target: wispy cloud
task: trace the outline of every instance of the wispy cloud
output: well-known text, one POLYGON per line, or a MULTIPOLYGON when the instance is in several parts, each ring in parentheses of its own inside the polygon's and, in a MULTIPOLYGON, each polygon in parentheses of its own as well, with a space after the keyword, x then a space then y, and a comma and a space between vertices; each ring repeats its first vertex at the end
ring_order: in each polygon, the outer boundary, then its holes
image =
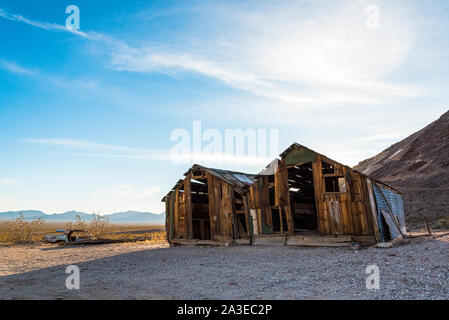
POLYGON ((120 185, 112 187, 101 188, 97 188, 93 195, 105 198, 120 199, 132 201, 139 200, 147 199, 157 195, 160 190, 160 186, 153 186, 142 190, 138 190, 130 185, 126 184, 124 185, 120 185))
POLYGON ((0 17, 12 21, 21 22, 29 25, 35 27, 46 30, 53 31, 58 31, 69 32, 84 37, 88 38, 90 36, 86 33, 82 32, 78 30, 70 29, 66 28, 65 26, 54 23, 36 21, 25 17, 21 15, 17 14, 11 14, 0 8, 0 17))
POLYGON ((19 14, 13 14, 6 11, 0 8, 0 17, 11 21, 24 23, 30 26, 38 28, 44 30, 56 32, 67 32, 81 37, 88 40, 100 40, 111 45, 117 46, 117 47, 121 46, 122 42, 118 40, 112 38, 105 34, 93 31, 81 31, 79 30, 66 28, 66 26, 55 23, 38 21, 30 19, 19 14))
POLYGON ((5 70, 13 74, 30 76, 34 76, 36 74, 36 70, 26 68, 17 64, 14 62, 8 61, 1 59, 0 60, 0 68, 5 70))
POLYGON ((69 153, 72 155, 89 157, 146 160, 169 161, 175 164, 186 164, 201 163, 206 165, 229 164, 239 164, 259 167, 264 165, 272 160, 271 157, 244 155, 222 152, 192 152, 187 150, 180 153, 179 150, 173 150, 169 149, 165 150, 138 148, 116 145, 97 143, 89 141, 76 139, 26 139, 25 142, 28 143, 46 145, 71 149, 78 149, 85 152, 69 153))
POLYGON ((74 139, 26 139, 25 142, 36 144, 50 145, 57 146, 75 148, 81 149, 106 150, 114 151, 131 152, 149 152, 152 150, 122 146, 106 144, 96 143, 84 140, 74 139))
POLYGON ((398 132, 385 132, 381 133, 377 133, 372 135, 355 138, 354 141, 359 142, 366 142, 382 140, 395 140, 406 137, 408 133, 398 132))
POLYGON ((9 185, 15 185, 16 183, 16 179, 10 178, 0 178, 0 184, 9 185))
POLYGON ((323 6, 318 14, 309 6, 296 5, 289 2, 276 3, 276 7, 264 3, 254 5, 254 9, 248 12, 238 6, 227 5, 211 10, 206 5, 201 12, 203 17, 209 15, 212 28, 208 33, 196 36, 185 32, 185 43, 194 43, 199 45, 191 46, 183 44, 151 46, 114 51, 111 64, 116 70, 147 73, 161 72, 169 74, 183 72, 194 72, 217 79, 233 87, 265 97, 288 103, 312 104, 315 108, 321 104, 350 103, 379 104, 387 97, 409 97, 421 94, 417 88, 382 80, 390 72, 401 65, 413 45, 412 29, 404 27, 404 17, 391 14, 386 9, 382 11, 382 24, 379 30, 371 30, 365 27, 365 11, 368 1, 351 2, 337 6, 323 6), (229 36, 223 35, 221 26, 226 26, 229 36))
POLYGON ((200 18, 211 26, 207 33, 196 34, 188 29, 182 35, 177 34, 176 39, 185 39, 181 42, 168 38, 165 44, 153 45, 137 44, 133 46, 107 35, 94 32, 75 32, 57 24, 36 21, 0 10, 0 16, 13 21, 19 21, 41 29, 57 31, 68 31, 91 40, 102 40, 106 51, 111 55, 110 66, 118 71, 176 74, 184 72, 192 72, 216 79, 232 87, 266 98, 285 103, 287 108, 291 105, 318 108, 338 104, 378 104, 395 97, 409 97, 421 95, 419 88, 383 80, 391 71, 400 66, 413 46, 413 29, 404 27, 407 16, 401 13, 405 9, 399 6, 392 12, 385 1, 379 4, 382 14, 381 27, 377 30, 371 30, 365 27, 365 9, 370 3, 366 1, 350 2, 334 5, 324 2, 319 13, 304 1, 297 4, 282 0, 274 6, 266 2, 254 3, 251 10, 235 4, 227 4, 212 8, 206 5, 195 9, 200 18), (223 34, 224 25, 228 33, 223 34))

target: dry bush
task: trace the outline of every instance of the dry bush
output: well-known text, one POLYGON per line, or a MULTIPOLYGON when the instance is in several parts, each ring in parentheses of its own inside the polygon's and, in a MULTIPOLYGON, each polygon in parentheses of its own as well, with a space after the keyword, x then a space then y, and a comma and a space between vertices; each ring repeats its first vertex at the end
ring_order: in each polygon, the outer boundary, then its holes
POLYGON ((93 220, 88 223, 87 226, 87 231, 90 237, 94 239, 99 239, 104 238, 104 236, 113 232, 114 228, 114 226, 110 223, 108 218, 107 217, 103 217, 97 214, 94 214, 93 220))
POLYGON ((87 238, 94 239, 101 239, 114 231, 114 225, 112 225, 107 217, 103 217, 95 213, 92 221, 87 222, 83 221, 79 215, 76 216, 76 221, 66 224, 67 229, 72 230, 85 230, 84 234, 87 238))
POLYGON ((20 217, 16 218, 16 221, 10 222, 9 227, 9 241, 16 244, 28 244, 33 243, 40 240, 39 237, 39 230, 45 223, 43 219, 39 218, 32 221, 26 221, 22 213, 20 213, 20 217))
POLYGON ((66 224, 66 228, 69 230, 86 230, 87 232, 87 223, 81 219, 82 218, 78 215, 76 215, 76 219, 75 222, 70 222, 66 224))
POLYGON ((150 234, 149 239, 151 241, 157 242, 166 241, 166 233, 165 231, 161 231, 159 232, 154 232, 150 234))
POLYGON ((445 218, 443 218, 439 219, 436 223, 437 226, 435 227, 438 229, 449 229, 449 217, 445 218))

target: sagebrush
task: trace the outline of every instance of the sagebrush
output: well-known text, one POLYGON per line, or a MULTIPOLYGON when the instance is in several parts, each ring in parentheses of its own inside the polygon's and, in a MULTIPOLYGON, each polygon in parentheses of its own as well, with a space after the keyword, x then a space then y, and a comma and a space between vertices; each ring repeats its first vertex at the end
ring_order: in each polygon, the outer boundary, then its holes
POLYGON ((26 221, 22 212, 20 215, 15 221, 9 223, 8 234, 8 240, 13 243, 20 244, 29 244, 34 243, 41 240, 40 235, 39 229, 46 223, 42 218, 38 218, 31 221, 26 221))
POLYGON ((86 236, 91 239, 101 239, 114 231, 114 225, 110 223, 108 218, 101 216, 98 214, 93 214, 93 220, 87 222, 83 221, 79 215, 76 216, 76 220, 73 224, 72 222, 67 224, 67 228, 73 230, 83 230, 86 236))

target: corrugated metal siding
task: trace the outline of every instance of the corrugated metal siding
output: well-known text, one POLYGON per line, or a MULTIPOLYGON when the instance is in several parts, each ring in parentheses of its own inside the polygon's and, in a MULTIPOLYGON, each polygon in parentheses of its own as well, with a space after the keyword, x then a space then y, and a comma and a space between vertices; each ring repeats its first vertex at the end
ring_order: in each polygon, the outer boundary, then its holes
POLYGON ((382 213, 386 223, 388 226, 390 233, 390 234, 393 239, 397 238, 401 236, 401 233, 396 225, 395 221, 393 221, 393 217, 390 214, 388 210, 381 209, 382 213))
MULTIPOLYGON (((383 194, 387 200, 393 211, 393 213, 397 218, 399 222, 400 228, 402 233, 406 233, 405 221, 405 217, 403 204, 402 197, 388 189, 380 187, 380 190, 376 184, 374 184, 374 193, 376 201, 378 213, 378 223, 380 231, 381 236, 381 240, 384 242, 389 240, 387 235, 388 233, 387 226, 382 218, 382 209, 390 212, 390 210, 382 195, 380 191, 381 190, 383 194)), ((393 238, 396 237, 392 234, 393 238)))

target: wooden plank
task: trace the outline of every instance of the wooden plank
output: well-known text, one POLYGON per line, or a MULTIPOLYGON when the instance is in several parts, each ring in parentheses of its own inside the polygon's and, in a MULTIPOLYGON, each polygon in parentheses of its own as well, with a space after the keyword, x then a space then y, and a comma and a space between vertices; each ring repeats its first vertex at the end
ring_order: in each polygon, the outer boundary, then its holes
POLYGON ((243 206, 244 210, 245 218, 247 229, 247 236, 249 237, 253 236, 252 235, 250 231, 251 229, 250 227, 250 223, 249 216, 250 214, 248 206, 248 200, 246 196, 244 194, 242 197, 243 202, 243 206))
POLYGON ((329 246, 334 247, 351 246, 351 236, 307 236, 295 235, 293 236, 287 236, 286 245, 310 246, 329 246))
POLYGON ((286 237, 285 235, 255 235, 253 241, 253 245, 272 245, 281 246, 285 245, 286 237))
POLYGON ((279 161, 278 169, 275 175, 275 205, 278 206, 283 206, 288 205, 289 201, 289 196, 288 177, 288 173, 287 169, 285 165, 285 160, 280 160, 282 161, 279 161))
POLYGON ((343 234, 342 223, 342 217, 341 210, 340 201, 327 201, 327 202, 329 209, 329 214, 331 230, 330 231, 331 234, 343 234))
POLYGON ((173 239, 172 238, 171 243, 181 245, 195 246, 196 245, 198 240, 194 239, 173 239))
POLYGON ((184 182, 185 206, 187 222, 187 238, 192 240, 193 236, 193 229, 192 212, 191 191, 191 173, 189 172, 186 177, 185 181, 184 182))
POLYGON ((226 242, 216 241, 210 240, 197 240, 197 245, 215 246, 222 246, 230 243, 226 242))
POLYGON ((353 242, 357 242, 361 244, 362 245, 373 245, 377 243, 376 237, 374 236, 352 236, 352 240, 353 242))
POLYGON ((273 227, 271 210, 270 205, 270 203, 268 176, 264 176, 260 178, 262 178, 263 184, 260 191, 261 200, 262 218, 261 220, 263 221, 265 225, 272 229, 273 227))
POLYGON ((215 191, 215 183, 214 185, 215 180, 213 176, 207 173, 206 173, 208 189, 209 199, 209 209, 210 225, 211 239, 214 240, 217 233, 217 216, 216 203, 217 203, 215 191))
POLYGON ((377 205, 375 200, 372 182, 370 178, 366 178, 366 183, 370 206, 372 217, 372 224, 373 232, 378 243, 379 241, 380 243, 381 239, 380 234, 377 217, 377 205))
POLYGON ((280 232, 282 233, 284 232, 283 219, 283 215, 281 207, 279 207, 278 210, 279 214, 280 226, 280 232))
POLYGON ((235 239, 235 244, 240 245, 250 245, 251 243, 250 244, 250 239, 248 238, 246 239, 235 239))
POLYGON ((175 224, 174 233, 174 238, 179 238, 179 198, 179 187, 177 187, 175 191, 175 196, 174 215, 174 226, 175 224))
POLYGON ((233 241, 232 236, 216 235, 215 238, 216 241, 225 242, 231 242, 233 241))
POLYGON ((318 228, 318 232, 323 235, 329 234, 328 215, 327 217, 326 207, 324 201, 324 190, 322 174, 322 169, 321 156, 317 154, 316 160, 312 164, 312 169, 314 185, 315 195, 315 199, 317 211, 318 228))
POLYGON ((228 236, 233 236, 233 225, 234 213, 232 207, 232 194, 231 196, 232 189, 227 183, 220 181, 222 192, 221 206, 222 210, 221 230, 221 234, 228 236))
POLYGON ((170 242, 173 244, 189 246, 205 245, 208 246, 218 246, 229 245, 230 243, 231 242, 227 242, 208 240, 188 239, 174 239, 170 242))
POLYGON ((229 186, 228 185, 229 199, 232 211, 231 214, 231 226, 233 231, 232 233, 233 239, 238 239, 240 235, 241 231, 239 227, 240 222, 239 218, 238 220, 236 214, 235 200, 235 196, 233 187, 229 186))

